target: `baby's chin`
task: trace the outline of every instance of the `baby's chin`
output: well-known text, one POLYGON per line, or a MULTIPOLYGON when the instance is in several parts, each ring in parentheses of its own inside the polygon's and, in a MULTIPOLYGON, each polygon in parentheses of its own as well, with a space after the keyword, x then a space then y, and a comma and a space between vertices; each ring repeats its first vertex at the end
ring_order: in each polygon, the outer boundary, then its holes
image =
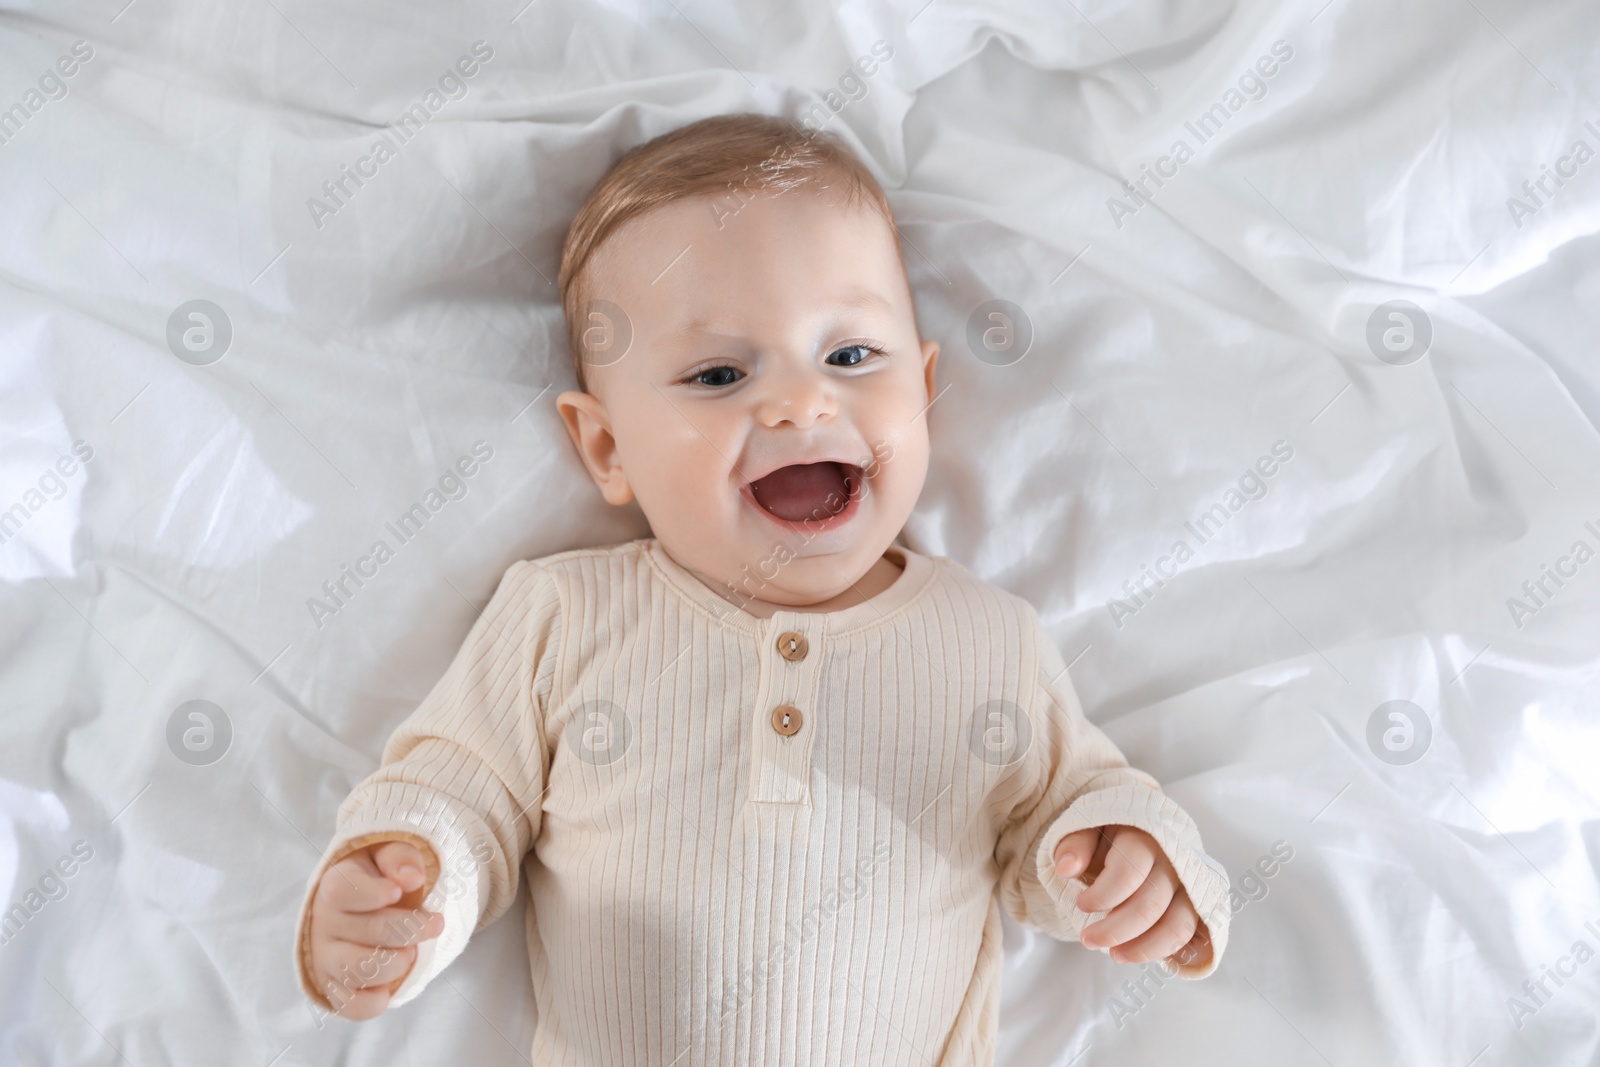
POLYGON ((836 607, 846 607, 862 599, 851 591, 859 586, 892 541, 891 534, 880 547, 870 535, 864 535, 819 554, 816 546, 798 546, 790 551, 774 541, 754 553, 736 537, 721 543, 697 540, 693 549, 683 553, 663 537, 663 547, 677 560, 702 560, 701 566, 691 566, 701 580, 735 605, 760 615, 764 611, 814 607, 838 600, 836 607))

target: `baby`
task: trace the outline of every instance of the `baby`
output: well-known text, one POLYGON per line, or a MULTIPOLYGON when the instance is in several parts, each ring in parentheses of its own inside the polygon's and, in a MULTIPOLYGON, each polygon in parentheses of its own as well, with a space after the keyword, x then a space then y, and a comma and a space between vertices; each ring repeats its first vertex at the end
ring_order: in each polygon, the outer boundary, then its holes
POLYGON ((921 339, 890 207, 878 182, 840 140, 749 113, 701 120, 627 152, 588 195, 566 238, 559 280, 579 387, 556 401, 581 460, 608 503, 638 501, 654 536, 512 563, 444 676, 386 743, 381 766, 340 805, 336 836, 308 882, 295 953, 302 988, 322 1010, 359 1021, 415 998, 528 885, 525 931, 538 1016, 533 1065, 992 1064, 1003 954, 1001 914, 1124 963, 1161 961, 1168 974, 1200 979, 1216 967, 1227 939, 1228 882, 1187 815, 1085 718, 1061 657, 1028 602, 980 580, 958 564, 896 543, 926 479, 938 343, 921 339))

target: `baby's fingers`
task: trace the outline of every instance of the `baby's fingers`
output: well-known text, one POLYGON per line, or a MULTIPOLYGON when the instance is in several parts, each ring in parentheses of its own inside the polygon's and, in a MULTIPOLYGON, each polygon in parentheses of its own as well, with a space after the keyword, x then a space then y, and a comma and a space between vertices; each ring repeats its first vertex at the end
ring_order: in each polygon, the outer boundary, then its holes
POLYGON ((415 846, 399 841, 390 841, 372 848, 373 860, 379 872, 394 881, 409 893, 421 887, 425 880, 425 863, 421 852, 415 846))
POLYGON ((1156 865, 1153 841, 1142 833, 1113 831, 1105 856, 1103 868, 1090 887, 1079 894, 1075 905, 1084 912, 1104 912, 1117 907, 1127 900, 1144 884, 1156 865))
MULTIPOLYGON (((1110 958, 1116 963, 1138 963, 1164 959, 1188 945, 1197 931, 1198 919, 1185 894, 1180 892, 1173 900, 1159 921, 1144 933, 1110 950, 1110 958)), ((1193 962, 1180 956, 1180 962, 1193 962)))
POLYGON ((1187 966, 1203 966, 1211 960, 1213 952, 1208 930, 1204 923, 1197 921, 1197 929, 1189 942, 1174 954, 1178 963, 1187 966))
POLYGON ((1101 828, 1091 827, 1064 836, 1057 845, 1053 857, 1058 875, 1068 878, 1082 876, 1090 872, 1094 865, 1097 848, 1105 848, 1101 828))
POLYGON ((368 912, 342 912, 331 910, 318 918, 315 927, 317 935, 365 946, 399 948, 436 937, 443 931, 444 921, 442 914, 421 909, 391 907, 368 912))
POLYGON ((393 904, 401 897, 401 887, 381 873, 367 852, 362 850, 330 866, 319 881, 314 902, 318 911, 363 912, 374 911, 393 904))
POLYGON ((1148 931, 1159 922, 1174 899, 1175 885, 1164 877, 1164 871, 1144 882, 1135 893, 1100 920, 1085 927, 1079 938, 1086 947, 1095 949, 1120 945, 1148 931))
POLYGON ((379 1016, 386 1010, 393 995, 386 987, 361 990, 349 990, 330 982, 325 985, 324 991, 337 1016, 352 1021, 365 1021, 379 1016))
POLYGON ((417 952, 414 948, 371 947, 333 939, 321 946, 317 959, 317 978, 326 993, 331 981, 337 987, 335 992, 326 994, 337 1008, 340 998, 364 989, 386 988, 408 974, 417 952))

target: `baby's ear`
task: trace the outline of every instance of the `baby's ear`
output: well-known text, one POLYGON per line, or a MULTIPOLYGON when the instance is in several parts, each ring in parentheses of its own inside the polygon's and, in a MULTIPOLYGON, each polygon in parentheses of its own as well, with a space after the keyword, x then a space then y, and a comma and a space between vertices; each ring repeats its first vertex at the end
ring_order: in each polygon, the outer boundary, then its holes
POLYGON ((940 349, 938 342, 933 340, 923 340, 922 345, 922 350, 925 362, 925 373, 927 393, 930 403, 937 394, 935 368, 940 349))
POLYGON ((569 434, 586 469, 608 503, 618 506, 627 504, 634 496, 621 466, 620 457, 603 403, 592 394, 570 390, 559 394, 556 402, 569 434))

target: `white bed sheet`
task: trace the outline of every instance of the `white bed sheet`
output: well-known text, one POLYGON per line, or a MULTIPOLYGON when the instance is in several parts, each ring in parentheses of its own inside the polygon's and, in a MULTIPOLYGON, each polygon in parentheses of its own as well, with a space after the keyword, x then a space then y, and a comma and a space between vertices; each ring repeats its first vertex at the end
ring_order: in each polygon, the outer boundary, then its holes
POLYGON ((554 286, 561 236, 584 191, 625 147, 705 115, 743 109, 799 115, 845 81, 832 121, 891 189, 925 334, 943 343, 931 478, 905 537, 1036 603, 1063 650, 1089 714, 1192 813, 1242 893, 1227 957, 1213 978, 1128 992, 1139 971, 1007 923, 1001 1063, 1021 1066, 1114 1064, 1576 1064, 1597 1062, 1600 943, 1597 826, 1600 560, 1573 560, 1575 541, 1600 549, 1600 160, 1574 159, 1577 140, 1600 152, 1600 7, 1505 0, 979 3, 785 5, 477 0, 440 9, 384 3, 0 3, 0 108, 28 109, 0 152, 0 509, 25 508, 0 554, 0 875, 17 918, 0 943, 0 1062, 23 1064, 523 1063, 534 1025, 518 918, 487 930, 425 996, 374 1024, 318 1023, 287 967, 296 903, 340 801, 443 669, 509 561, 647 534, 640 513, 607 508, 579 469, 551 401, 571 380, 554 286), (481 440, 494 455, 338 613, 317 620, 306 605, 481 440), (480 40, 494 55, 335 213, 307 205, 480 40), (981 361, 965 340, 973 310, 995 298, 1018 304, 1034 332, 1028 354, 1006 367, 981 361), (233 339, 214 364, 180 362, 168 344, 168 319, 192 299, 223 308, 233 339), (1408 363, 1379 360, 1366 337, 1375 307, 1411 300, 1432 325, 1430 350, 1408 363), (1392 699, 1420 707, 1432 738, 1414 763, 1387 763, 1368 740, 1370 719, 1392 699), (182 763, 168 725, 194 699, 220 707, 233 734, 216 763, 182 763), (1237 511, 1227 493, 1279 441, 1293 453, 1237 511), (1130 616, 1111 602, 1157 565, 1172 575, 1130 616), (1508 601, 1557 565, 1570 573, 1516 619, 1508 601), (855 89, 850 66, 882 40, 894 55, 855 89), (94 50, 69 79, 40 83, 80 39, 94 50), (1202 544, 1184 525, 1219 503, 1227 520, 1202 544), (1552 169, 1569 174, 1534 202, 1521 188, 1552 169), (1160 562, 1184 538, 1194 558, 1160 562))

